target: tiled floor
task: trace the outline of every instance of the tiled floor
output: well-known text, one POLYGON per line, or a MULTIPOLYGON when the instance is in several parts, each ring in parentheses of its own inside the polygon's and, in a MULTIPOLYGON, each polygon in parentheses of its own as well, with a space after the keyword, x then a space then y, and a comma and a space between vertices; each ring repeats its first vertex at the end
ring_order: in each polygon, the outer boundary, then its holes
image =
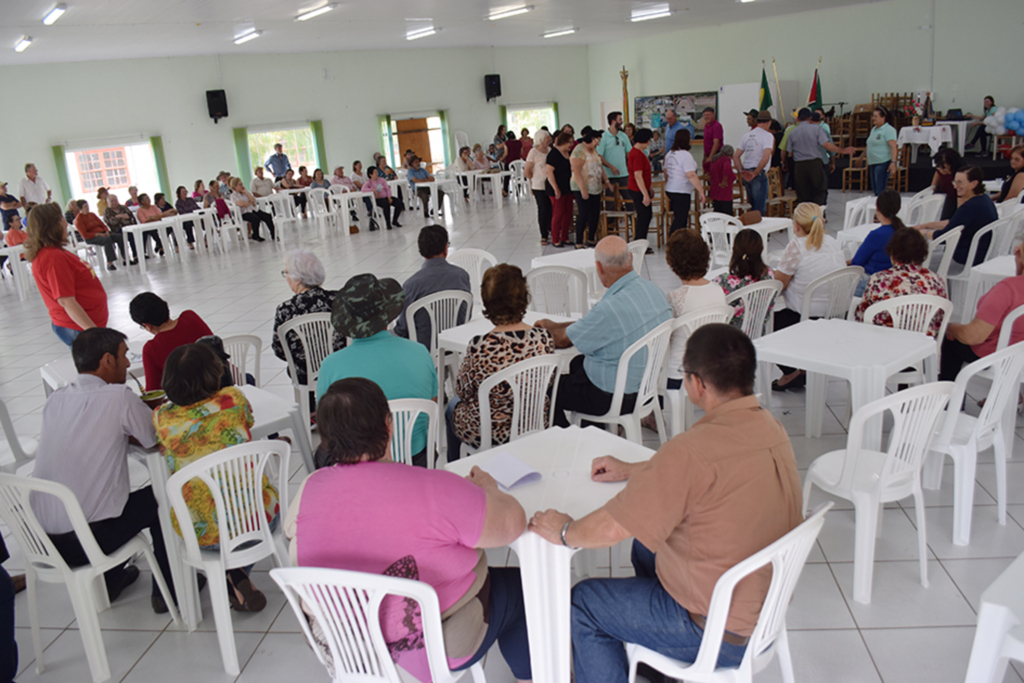
MULTIPOLYGON (((1017 460, 1009 463, 1009 517, 1006 527, 996 524, 992 455, 984 454, 978 469, 972 544, 965 548, 951 545, 952 465, 946 468, 943 490, 926 493, 930 588, 919 585, 913 506, 894 505, 887 511, 878 545, 872 605, 864 606, 851 601, 854 518, 851 504, 840 502, 826 520, 817 549, 813 550, 788 616, 797 681, 804 682, 952 683, 964 680, 981 591, 1024 549, 1024 445, 1017 441, 1017 460)), ((110 298, 110 325, 126 332, 137 351, 147 337, 128 319, 128 302, 138 292, 151 289, 170 301, 173 315, 188 307, 198 312, 219 335, 251 333, 263 338, 263 385, 285 396, 292 396, 284 365, 268 351, 274 307, 291 294, 279 274, 286 248, 312 247, 327 265, 328 287, 337 288, 356 273, 370 272, 403 280, 420 266, 415 239, 422 220, 410 214, 403 229, 350 236, 334 233, 324 241, 311 224, 285 227, 281 244, 268 243, 233 249, 224 254, 186 254, 184 260, 154 260, 146 278, 136 268, 101 274, 110 298)), ((199 631, 190 635, 150 611, 146 576, 101 616, 113 680, 152 683, 167 681, 230 681, 222 669, 206 592, 203 599, 206 617, 199 631)), ((38 367, 68 352, 49 329, 47 314, 34 288, 27 302, 18 302, 9 278, 0 283, 0 396, 14 415, 16 428, 23 436, 38 436, 44 400, 38 367)), ((254 578, 268 596, 268 606, 261 614, 233 616, 241 671, 239 683, 277 682, 282 680, 327 681, 327 677, 304 642, 290 609, 266 573, 270 565, 262 562, 254 578)), ((17 597, 17 632, 22 660, 19 681, 88 681, 89 673, 67 592, 62 586, 45 586, 39 597, 46 670, 37 675, 31 644, 25 593, 17 597)), ((449 221, 452 247, 479 247, 527 270, 532 258, 541 254, 532 202, 496 208, 489 200, 449 221)), ((803 437, 804 393, 777 394, 773 411, 790 433, 801 472, 820 454, 845 445, 845 389, 837 382, 831 384, 823 438, 803 437)), ((678 284, 660 254, 648 258, 645 274, 667 291, 678 284)), ((495 652, 486 664, 491 682, 512 681, 510 672, 495 652)), ((5 565, 13 574, 23 567, 19 551, 5 532, 14 557, 5 565)), ((831 216, 842 216, 843 194, 832 192, 831 216)), ((772 663, 758 681, 782 680, 777 664, 772 663)), ((490 552, 492 563, 516 562, 507 551, 490 552)), ((1005 681, 1024 682, 1024 666, 1008 671, 1005 681)))

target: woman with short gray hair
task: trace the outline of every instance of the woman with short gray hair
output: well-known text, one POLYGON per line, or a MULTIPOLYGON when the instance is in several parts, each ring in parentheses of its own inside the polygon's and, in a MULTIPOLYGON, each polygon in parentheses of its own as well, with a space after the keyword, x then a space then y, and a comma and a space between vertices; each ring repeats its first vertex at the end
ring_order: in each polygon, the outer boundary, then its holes
MULTIPOLYGON (((322 285, 326 278, 324 266, 318 257, 311 251, 303 249, 289 251, 285 257, 285 269, 280 272, 295 295, 278 306, 276 310, 273 330, 272 349, 278 358, 286 360, 285 352, 277 333, 279 327, 295 317, 318 312, 330 312, 336 292, 323 289, 322 285)), ((288 335, 287 341, 292 358, 295 364, 298 384, 307 384, 307 373, 305 352, 297 336, 293 333, 288 335)), ((335 332, 333 342, 333 350, 339 350, 345 346, 345 339, 335 332)))

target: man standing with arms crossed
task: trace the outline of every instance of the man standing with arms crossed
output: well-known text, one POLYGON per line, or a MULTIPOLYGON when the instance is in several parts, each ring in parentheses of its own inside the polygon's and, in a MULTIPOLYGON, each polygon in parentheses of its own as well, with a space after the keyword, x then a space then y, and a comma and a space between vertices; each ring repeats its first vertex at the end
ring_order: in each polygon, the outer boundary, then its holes
POLYGON ((767 192, 767 183, 766 170, 770 162, 774 146, 774 137, 768 130, 772 118, 768 111, 760 111, 757 116, 757 125, 743 136, 733 157, 734 165, 743 182, 751 208, 760 212, 763 216, 766 210, 767 192))

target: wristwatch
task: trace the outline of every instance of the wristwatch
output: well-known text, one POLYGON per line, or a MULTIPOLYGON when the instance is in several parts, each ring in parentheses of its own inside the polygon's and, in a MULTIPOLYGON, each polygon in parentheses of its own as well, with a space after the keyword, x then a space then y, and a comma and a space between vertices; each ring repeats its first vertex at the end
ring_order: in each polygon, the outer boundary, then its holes
POLYGON ((570 520, 563 525, 560 532, 560 537, 562 545, 568 548, 573 549, 577 549, 567 543, 565 536, 568 529, 573 520, 570 520))

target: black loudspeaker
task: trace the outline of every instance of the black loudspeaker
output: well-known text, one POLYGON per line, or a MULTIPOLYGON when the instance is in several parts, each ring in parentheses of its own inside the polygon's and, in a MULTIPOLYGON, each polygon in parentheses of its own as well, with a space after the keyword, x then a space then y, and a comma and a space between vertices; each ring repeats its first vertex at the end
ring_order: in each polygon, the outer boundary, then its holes
POLYGON ((486 96, 488 101, 501 96, 501 90, 500 75, 494 74, 484 76, 486 96))
POLYGON ((208 90, 206 94, 209 116, 217 123, 220 118, 224 118, 228 116, 228 111, 226 99, 226 95, 224 90, 208 90))

